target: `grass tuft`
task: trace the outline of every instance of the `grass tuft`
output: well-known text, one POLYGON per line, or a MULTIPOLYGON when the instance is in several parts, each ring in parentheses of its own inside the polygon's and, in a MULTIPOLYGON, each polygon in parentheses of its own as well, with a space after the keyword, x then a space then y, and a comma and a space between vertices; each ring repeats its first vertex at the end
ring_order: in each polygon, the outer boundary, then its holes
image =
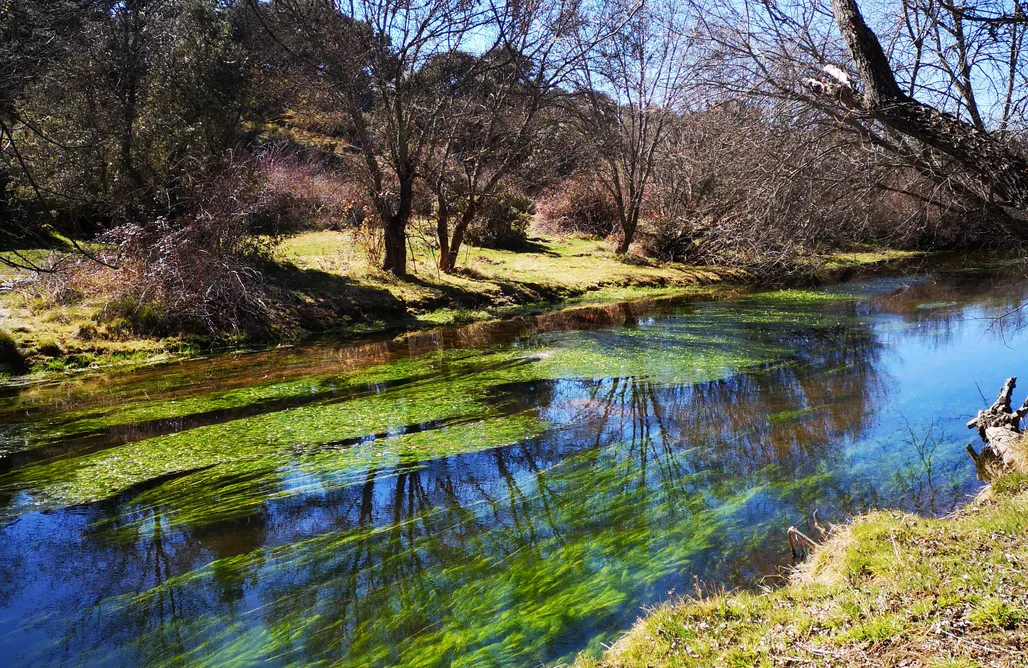
POLYGON ((0 375, 20 375, 28 372, 28 366, 15 341, 10 334, 0 329, 0 375))

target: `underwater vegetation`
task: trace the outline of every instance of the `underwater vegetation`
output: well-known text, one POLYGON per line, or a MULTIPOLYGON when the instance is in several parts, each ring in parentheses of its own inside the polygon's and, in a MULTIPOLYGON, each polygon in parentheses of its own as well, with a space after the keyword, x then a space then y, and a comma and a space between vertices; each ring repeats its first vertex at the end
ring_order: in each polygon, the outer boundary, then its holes
POLYGON ((33 388, 0 397, 0 600, 0 651, 17 665, 68 660, 116 665, 268 661, 284 665, 510 665, 567 660, 583 649, 596 655, 648 606, 694 586, 694 577, 712 586, 738 586, 775 573, 789 560, 782 527, 807 523, 815 510, 827 521, 879 505, 945 513, 976 485, 964 456, 962 425, 929 420, 978 395, 969 379, 993 372, 992 350, 1026 342, 1024 332, 988 333, 979 315, 1005 308, 1009 287, 904 284, 902 293, 891 283, 761 293, 717 302, 614 304, 557 318, 483 326, 351 348, 324 346, 196 362, 33 388))

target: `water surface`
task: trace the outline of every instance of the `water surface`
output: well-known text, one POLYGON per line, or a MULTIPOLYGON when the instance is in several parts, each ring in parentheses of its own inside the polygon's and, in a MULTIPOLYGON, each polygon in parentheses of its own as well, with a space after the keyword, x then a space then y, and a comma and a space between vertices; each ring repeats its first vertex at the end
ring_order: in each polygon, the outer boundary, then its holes
POLYGON ((7 664, 146 665, 237 662, 279 665, 527 665, 568 660, 580 651, 598 652, 650 606, 676 593, 773 581, 791 561, 784 529, 838 520, 870 508, 899 508, 935 514, 951 510, 979 486, 964 448, 971 437, 963 423, 1001 384, 1028 361, 1028 336, 1016 315, 997 320, 1025 298, 1021 280, 921 276, 764 293, 717 301, 619 304, 509 322, 443 330, 361 345, 322 345, 232 356, 6 390, 0 397, 0 654, 7 664))

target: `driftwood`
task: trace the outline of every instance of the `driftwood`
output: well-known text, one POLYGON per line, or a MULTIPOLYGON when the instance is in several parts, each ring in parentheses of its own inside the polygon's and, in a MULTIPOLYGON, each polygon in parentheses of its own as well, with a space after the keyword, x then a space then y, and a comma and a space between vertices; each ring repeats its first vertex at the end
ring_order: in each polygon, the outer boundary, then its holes
POLYGON ((978 470, 978 477, 985 481, 993 480, 1000 473, 1015 470, 1022 470, 1024 463, 1024 452, 1014 445, 1021 439, 1020 421, 1028 414, 1028 398, 1016 411, 1011 408, 1011 398, 1016 382, 1016 377, 1011 377, 1004 383, 996 400, 988 409, 979 411, 976 417, 967 423, 968 428, 977 430, 985 446, 979 454, 970 444, 966 447, 978 470))
POLYGON ((795 561, 801 556, 801 552, 810 551, 818 547, 818 543, 798 530, 795 526, 790 526, 787 532, 787 535, 792 553, 793 560, 795 561))

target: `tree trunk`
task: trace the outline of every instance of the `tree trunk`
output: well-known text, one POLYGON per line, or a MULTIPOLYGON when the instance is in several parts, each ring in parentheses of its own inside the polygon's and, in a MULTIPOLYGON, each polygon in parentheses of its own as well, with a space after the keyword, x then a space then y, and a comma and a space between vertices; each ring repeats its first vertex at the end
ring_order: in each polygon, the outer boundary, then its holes
POLYGON ((441 271, 448 272, 452 269, 448 264, 449 258, 449 232, 448 228, 449 212, 445 197, 441 194, 437 194, 437 237, 439 244, 439 249, 438 266, 441 271))
POLYGON ((634 235, 637 229, 640 216, 640 208, 637 204, 633 203, 629 205, 629 209, 622 225, 623 237, 620 241, 616 252, 622 255, 627 254, 634 239, 634 235))
POLYGON ((447 257, 447 266, 444 271, 450 272, 454 271, 458 257, 467 229, 475 214, 478 207, 473 203, 468 203, 467 208, 455 226, 449 247, 449 251, 447 257))
POLYGON ((385 256, 382 268, 400 278, 406 278, 407 271, 406 227, 411 215, 413 200, 413 170, 398 174, 399 180, 399 199, 395 212, 391 215, 383 216, 385 256))
POLYGON ((0 168, 0 224, 6 223, 8 218, 8 188, 12 180, 8 174, 0 168))
POLYGON ((143 179, 134 161, 135 143, 135 124, 138 119, 138 108, 139 86, 143 66, 140 43, 144 28, 141 14, 145 3, 138 0, 131 0, 124 3, 123 10, 122 61, 118 86, 122 107, 122 123, 120 141, 120 161, 122 170, 137 190, 143 188, 143 179))
POLYGON ((385 251, 383 269, 399 277, 405 277, 407 260, 406 255, 405 221, 394 216, 384 221, 384 241, 385 251))
POLYGON ((968 451, 975 463, 979 478, 985 481, 991 480, 1004 472, 1023 471, 1026 463, 1024 449, 1017 444, 1021 440, 1020 421, 1028 412, 1028 398, 1017 411, 1011 409, 1011 396, 1016 383, 1016 377, 1011 377, 1004 384, 996 400, 988 409, 979 411, 977 416, 966 424, 968 428, 976 429, 986 446, 977 454, 972 446, 968 444, 968 451))
MULTIPOLYGON (((840 31, 847 44, 855 68, 865 90, 862 96, 846 82, 812 82, 816 92, 831 95, 845 105, 868 113, 889 128, 914 138, 956 160, 970 173, 976 176, 986 191, 1002 205, 1028 212, 1028 160, 1006 142, 951 115, 919 102, 903 93, 897 83, 881 44, 863 19, 855 0, 832 0, 833 12, 840 31)), ((1017 217, 1009 216, 1001 222, 1010 234, 1021 240, 1028 240, 1028 225, 1017 217)))

